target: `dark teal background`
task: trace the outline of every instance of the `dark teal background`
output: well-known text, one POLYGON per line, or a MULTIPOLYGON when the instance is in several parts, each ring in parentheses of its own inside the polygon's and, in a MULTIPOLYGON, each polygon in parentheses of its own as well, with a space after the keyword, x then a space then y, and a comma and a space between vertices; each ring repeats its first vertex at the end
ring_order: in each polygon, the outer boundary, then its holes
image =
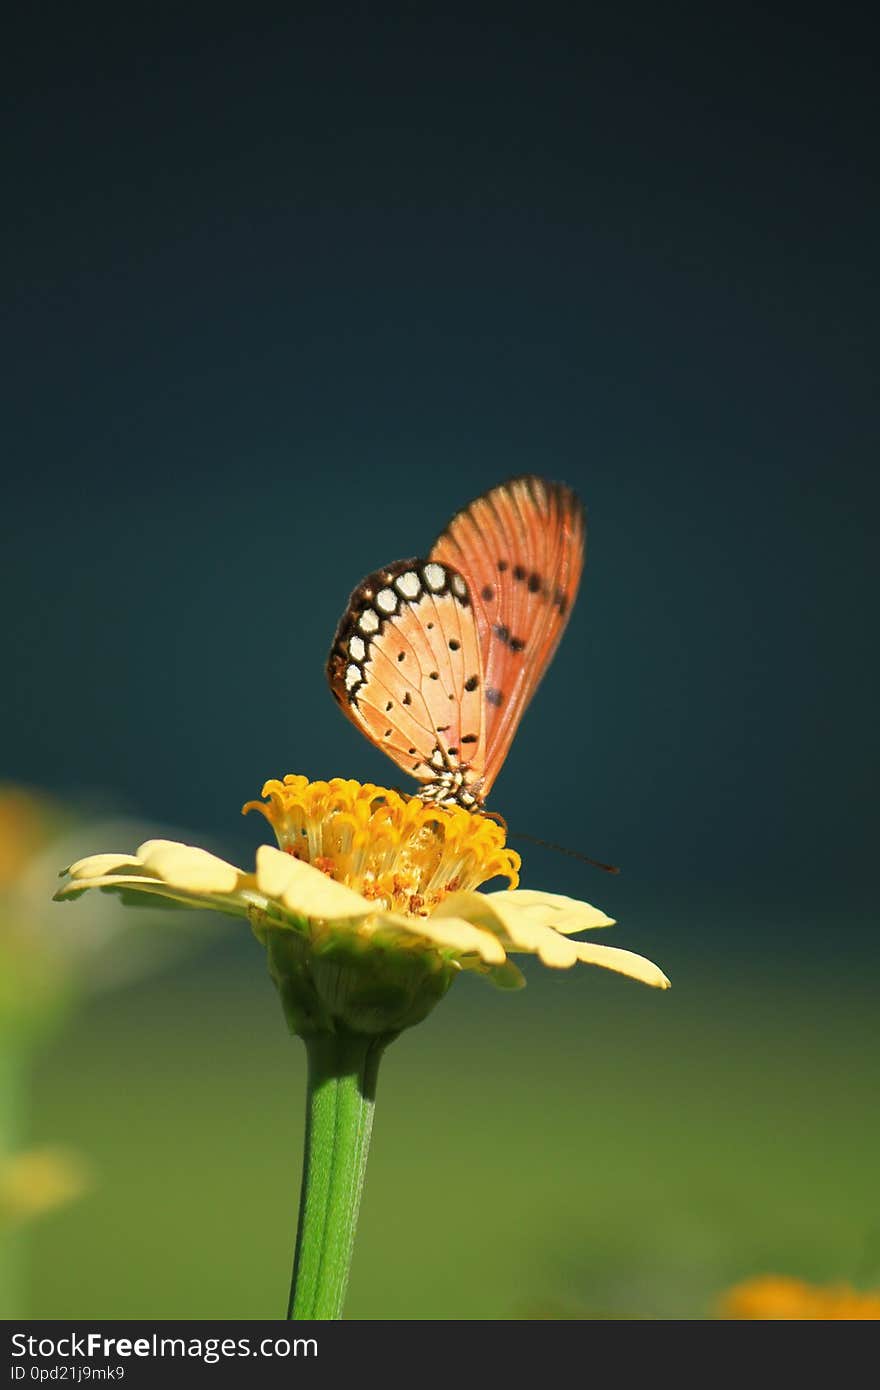
POLYGON ((876 529, 877 206, 870 51, 851 14, 834 18, 626 6, 422 14, 420 8, 257 9, 242 15, 57 9, 12 59, 6 267, 14 291, 7 335, 4 773, 69 794, 96 789, 139 810, 241 841, 236 808, 265 777, 289 770, 387 779, 396 772, 340 719, 324 687, 323 660, 348 592, 369 568, 425 548, 453 510, 502 477, 530 469, 575 485, 589 506, 590 550, 582 596, 551 674, 522 728, 493 801, 515 826, 624 862, 629 881, 730 903, 813 904, 841 919, 872 900, 875 821, 870 578, 876 529))
POLYGON ((4 83, 12 114, 4 236, 11 303, 6 315, 2 773, 72 799, 109 804, 177 825, 232 856, 249 858, 263 826, 238 820, 239 805, 284 771, 400 782, 399 773, 339 716, 324 682, 324 659, 349 591, 373 567, 426 549, 453 511, 505 476, 529 470, 573 484, 589 508, 589 552, 583 588, 560 652, 517 737, 491 803, 518 829, 623 865, 618 880, 527 844, 525 882, 593 898, 622 921, 614 936, 661 961, 677 986, 662 1008, 708 987, 684 1050, 699 1052, 712 1028, 712 990, 734 960, 742 987, 724 1017, 742 1020, 752 983, 808 963, 817 1006, 797 1015, 821 1055, 827 989, 845 1014, 851 983, 875 969, 876 755, 877 310, 876 47, 859 9, 619 5, 531 7, 328 6, 29 10, 4 83))

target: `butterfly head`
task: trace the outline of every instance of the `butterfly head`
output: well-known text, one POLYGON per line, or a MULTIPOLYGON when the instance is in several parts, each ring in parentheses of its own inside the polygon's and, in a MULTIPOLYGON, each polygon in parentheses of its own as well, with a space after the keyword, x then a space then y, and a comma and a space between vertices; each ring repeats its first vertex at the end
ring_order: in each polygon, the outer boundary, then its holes
POLYGON ((475 811, 480 808, 482 801, 482 778, 471 778, 471 769, 459 766, 455 767, 450 766, 422 786, 418 794, 421 799, 445 808, 457 806, 469 811, 475 811))

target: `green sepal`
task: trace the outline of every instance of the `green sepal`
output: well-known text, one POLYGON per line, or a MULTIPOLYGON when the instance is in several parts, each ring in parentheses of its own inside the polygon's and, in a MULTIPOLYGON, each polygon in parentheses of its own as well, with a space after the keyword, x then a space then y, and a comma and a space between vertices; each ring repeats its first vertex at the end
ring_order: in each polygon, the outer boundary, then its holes
POLYGON ((441 961, 436 955, 340 935, 314 943, 305 932, 275 924, 261 914, 260 923, 253 922, 255 932, 266 947, 270 973, 278 989, 290 1032, 305 1037, 342 1031, 372 1037, 392 1037, 422 1021, 445 994, 459 970, 455 964, 441 961))

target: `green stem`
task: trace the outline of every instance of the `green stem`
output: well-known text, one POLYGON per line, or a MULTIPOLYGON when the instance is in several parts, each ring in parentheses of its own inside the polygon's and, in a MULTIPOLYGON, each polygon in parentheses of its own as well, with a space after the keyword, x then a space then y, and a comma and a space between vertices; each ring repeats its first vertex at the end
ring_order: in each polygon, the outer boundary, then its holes
POLYGON ((332 1320, 341 1318, 352 1254, 371 1133, 378 1065, 388 1038, 338 1032, 316 1034, 307 1038, 308 1072, 305 1148, 297 1241, 288 1318, 332 1320))

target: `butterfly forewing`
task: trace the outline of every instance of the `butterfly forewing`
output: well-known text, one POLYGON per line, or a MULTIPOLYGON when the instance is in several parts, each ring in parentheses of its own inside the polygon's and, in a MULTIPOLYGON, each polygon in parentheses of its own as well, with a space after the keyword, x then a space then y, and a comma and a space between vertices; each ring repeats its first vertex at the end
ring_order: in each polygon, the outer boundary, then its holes
POLYGON ((461 788, 474 787, 478 792, 483 772, 485 741, 481 650, 475 611, 465 581, 453 568, 435 561, 414 559, 396 563, 367 577, 353 593, 339 625, 328 662, 328 676, 333 693, 347 716, 403 769, 423 783, 433 781, 445 773, 461 773, 461 788))
POLYGON ((521 718, 558 645, 578 589, 583 564, 585 537, 584 509, 576 495, 565 486, 527 475, 494 488, 456 515, 432 548, 431 558, 461 573, 473 599, 483 669, 486 753, 482 794, 486 794, 497 776, 521 718))

